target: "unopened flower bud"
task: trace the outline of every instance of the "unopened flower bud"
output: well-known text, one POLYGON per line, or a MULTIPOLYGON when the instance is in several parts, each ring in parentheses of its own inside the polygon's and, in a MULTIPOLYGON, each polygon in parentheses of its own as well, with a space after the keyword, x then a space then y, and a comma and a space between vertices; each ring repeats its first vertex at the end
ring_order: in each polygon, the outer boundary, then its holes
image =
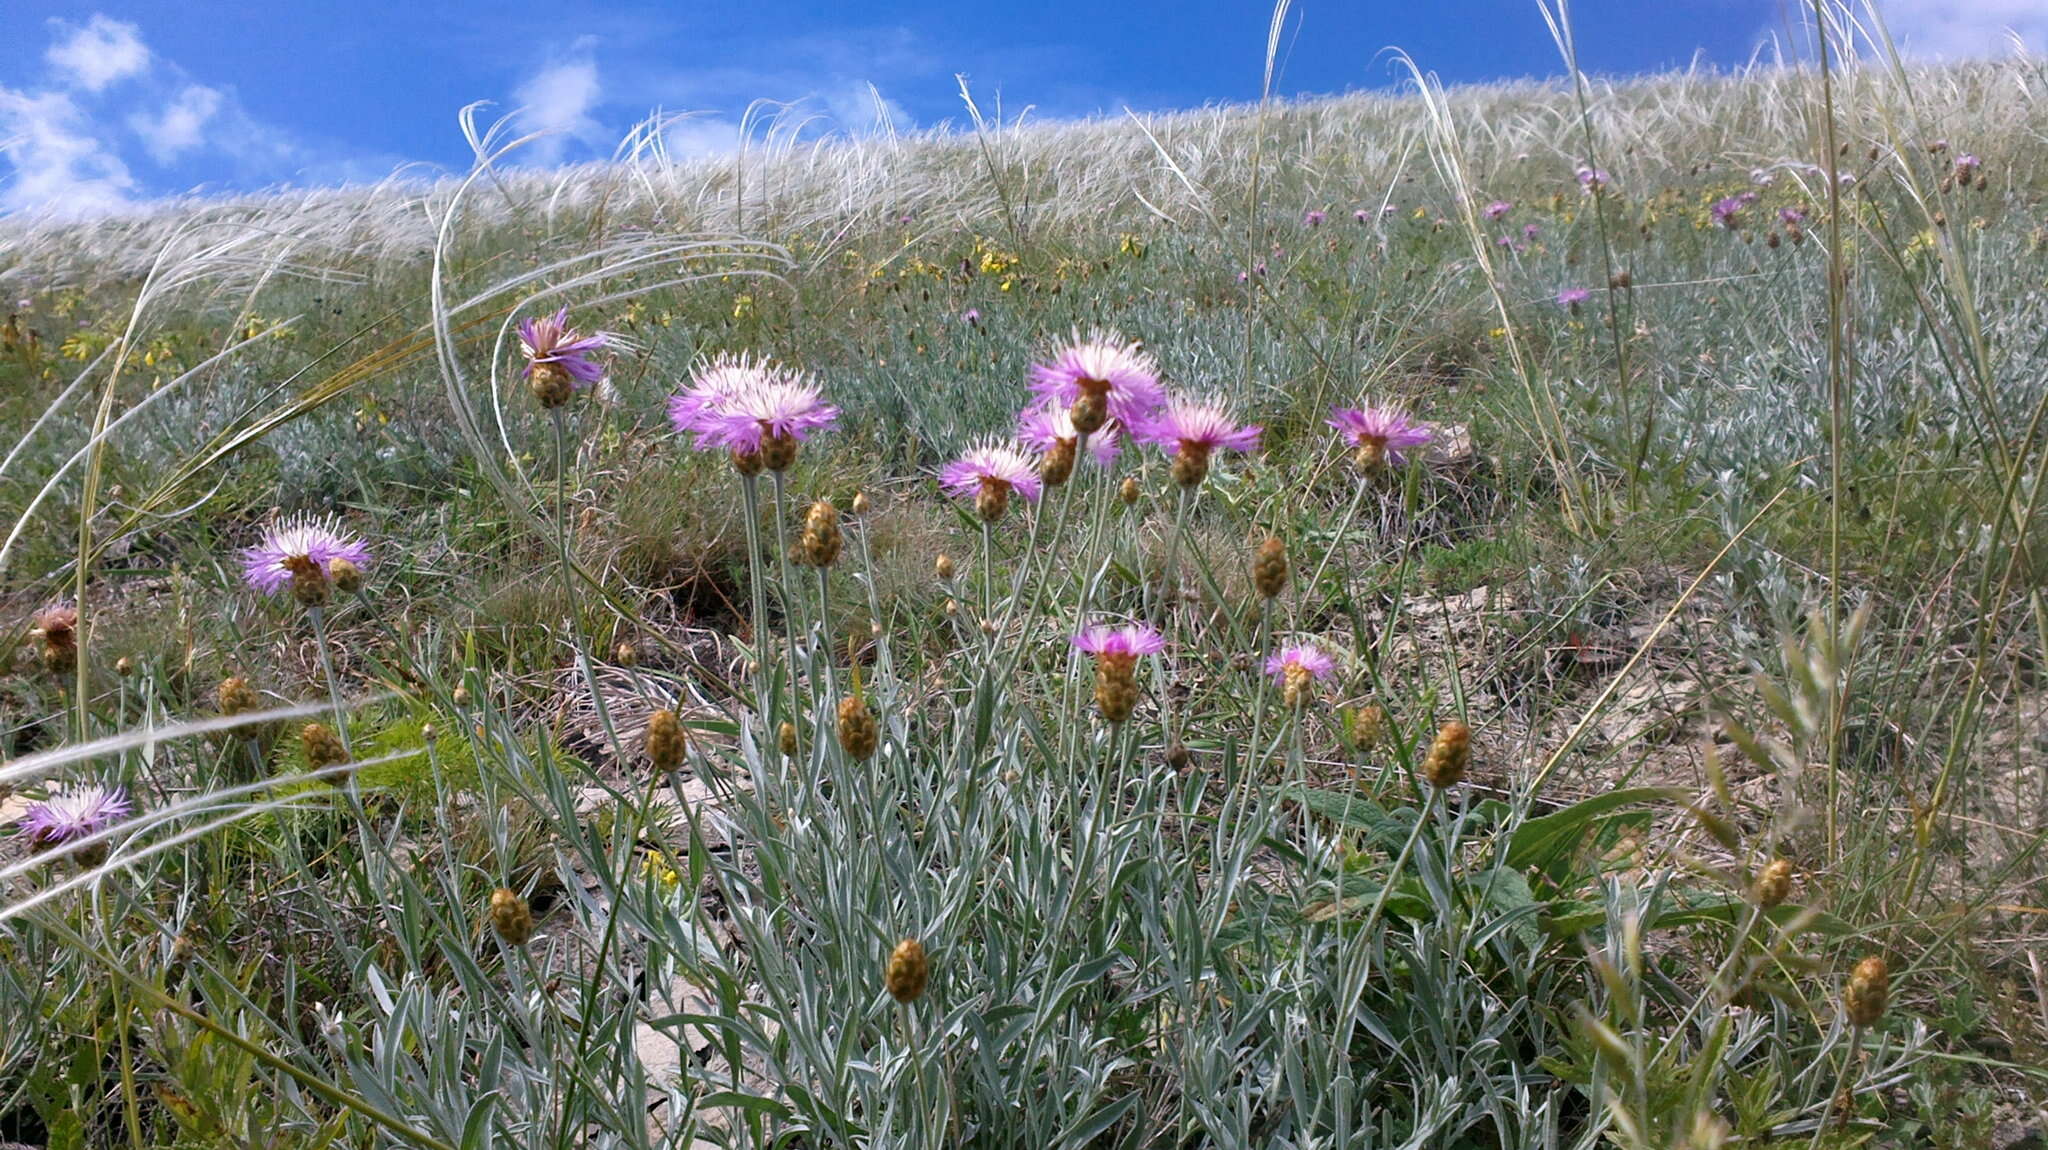
POLYGON ((857 516, 864 516, 871 511, 871 501, 864 491, 856 493, 850 505, 851 513, 857 516))
POLYGON ((363 585, 363 574, 359 567, 352 561, 344 557, 335 557, 329 561, 327 573, 335 588, 346 594, 354 594, 360 591, 363 585))
POLYGON ((115 668, 116 674, 123 678, 131 677, 135 670, 135 662, 132 657, 122 656, 116 661, 115 668))
POLYGON ((1044 484, 1049 487, 1056 487, 1065 484, 1073 474, 1077 458, 1077 441, 1070 439, 1055 439, 1054 443, 1041 457, 1039 471, 1044 484))
POLYGON ((856 761, 864 761, 873 756, 879 746, 879 727, 874 714, 864 701, 858 698, 849 697, 840 702, 837 712, 837 736, 839 744, 848 757, 856 761))
POLYGON ((1441 727, 1422 765, 1420 773, 1427 784, 1440 790, 1454 785, 1463 779, 1469 760, 1470 727, 1462 721, 1452 720, 1441 727))
POLYGON ((509 888, 497 888, 490 897, 489 918, 493 929, 507 944, 516 947, 524 946, 532 937, 534 922, 528 902, 509 888))
POLYGON ((638 648, 631 641, 617 643, 614 654, 615 662, 621 666, 630 667, 637 665, 638 659, 638 648))
POLYGON ((304 725, 300 732, 302 751, 309 770, 315 771, 348 763, 351 759, 344 744, 334 729, 322 723, 312 722, 304 725))
POLYGON ((782 754, 788 757, 795 757, 799 751, 798 733, 794 723, 785 720, 779 725, 777 733, 778 748, 782 754))
POLYGON ((917 940, 905 938, 897 944, 888 959, 885 974, 885 984, 889 994, 900 1003, 908 1004, 921 996, 926 988, 929 975, 929 963, 923 947, 917 940))
POLYGON ((650 714, 645 737, 645 749, 656 771, 673 771, 682 765, 686 748, 685 733, 673 709, 661 708, 650 714))
POLYGON ((1277 537, 1268 537, 1259 547, 1253 566, 1253 582, 1260 596, 1267 599, 1277 597, 1285 589, 1289 574, 1289 568, 1285 547, 1277 537))
POLYGON ((936 576, 940 581, 948 581, 954 578, 956 572, 954 563, 949 556, 942 554, 936 558, 934 565, 936 576))
POLYGON ((255 710, 260 706, 260 698, 246 678, 231 675, 220 682, 216 690, 216 703, 221 714, 231 717, 255 710))
POLYGON ((466 706, 472 701, 472 695, 467 687, 458 685, 452 692, 452 700, 456 706, 466 706))
POLYGON ((1185 769, 1191 761, 1192 757, 1190 749, 1177 738, 1170 741, 1165 750, 1165 760, 1168 766, 1177 771, 1185 769))
POLYGON ((1354 747, 1361 750, 1368 750, 1376 746, 1383 736, 1385 717, 1383 709, 1377 705, 1367 705, 1358 708, 1352 713, 1351 738, 1354 747))
POLYGON ((805 565, 821 568, 830 566, 840 555, 844 542, 838 522, 838 512, 830 501, 821 499, 814 502, 807 513, 805 526, 798 545, 805 565))
POLYGON ((1127 476, 1120 485, 1118 491, 1118 499, 1126 506, 1134 505, 1138 501, 1140 494, 1140 487, 1135 476, 1127 476))
POLYGON ((1789 895, 1794 872, 1790 860, 1778 858, 1769 862, 1762 870, 1755 881, 1753 894, 1756 902, 1766 909, 1781 905, 1789 895))
POLYGON ((1887 1006, 1889 993, 1888 967, 1884 959, 1873 955, 1860 960, 1853 969, 1843 992, 1844 1011, 1851 1023, 1858 1026, 1869 1026, 1880 1020, 1887 1006))

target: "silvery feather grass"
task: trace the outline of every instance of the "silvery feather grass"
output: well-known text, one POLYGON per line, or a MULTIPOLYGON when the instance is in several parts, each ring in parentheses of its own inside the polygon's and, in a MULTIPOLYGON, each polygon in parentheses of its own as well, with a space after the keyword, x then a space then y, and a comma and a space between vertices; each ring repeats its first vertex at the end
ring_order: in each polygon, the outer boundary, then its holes
POLYGON ((1977 986, 2020 986, 2042 871, 2038 787, 2022 774, 2029 663, 2042 657, 2040 260, 2006 201, 2039 190, 2040 71, 2028 61, 1929 70, 1900 63, 1872 12, 1821 6, 1830 70, 1772 66, 1608 84, 1578 75, 1564 5, 1547 8, 1571 81, 1444 91, 1415 66, 1413 92, 1055 125, 968 108, 974 129, 821 142, 773 115, 741 156, 679 163, 651 122, 608 163, 545 171, 507 166, 522 141, 464 115, 477 164, 465 177, 179 204, 67 227, 0 224, 0 295, 111 300, 108 344, 53 368, 0 471, 14 513, 0 562, 11 595, 81 605, 76 665, 10 676, 8 787, 87 777, 127 784, 138 813, 88 839, 0 860, 0 1134, 58 1145, 1596 1147, 1834 1145, 1970 1131, 1991 1089, 2040 1090, 2026 1010, 1968 1013, 1977 986), (1166 457, 1135 446, 985 523, 938 495, 938 461, 1015 424, 1030 359, 1084 321, 1138 334, 1177 386, 1267 426, 1263 449, 1179 490, 1166 457), (786 355, 821 377, 846 421, 759 488, 644 431, 689 361, 723 346, 786 355), (271 505, 341 506, 377 547, 367 584, 309 613, 233 591, 232 554, 271 505), (650 484, 639 505, 742 508, 698 534, 737 557, 723 629, 672 626, 663 588, 622 579, 604 533, 674 530, 680 510, 620 526, 623 484, 650 484), (541 414, 517 375, 515 323, 566 305, 586 327, 709 298, 718 314, 622 335, 610 387, 541 414), (1484 467, 1448 453, 1364 476, 1323 422, 1330 408, 1396 400, 1475 439, 1484 467), (1647 733, 1610 737, 1643 671, 1682 667, 1702 686, 1706 751, 1675 769, 1647 733), (1502 538, 1531 540, 1520 615, 1441 628, 1461 561, 1502 538), (1169 645, 1134 666, 1135 712, 1106 723, 1071 635, 1094 623, 1156 626, 1169 645), (1802 244, 1686 223, 1734 183, 1809 212, 1802 244), (1335 657, 1336 676, 1292 707, 1263 664, 1303 641, 1335 657), (785 561, 813 498, 845 510, 829 567, 785 561), (1426 781, 1440 726, 1472 724, 1471 775, 1440 791, 1426 781), (1843 1004, 1852 964, 1887 959, 1892 1003, 1871 1022, 1843 1004), (1453 396, 1425 384, 1449 321, 1480 341, 1453 396), (525 621, 494 624, 473 569, 495 565, 535 603, 525 621), (1945 186, 1939 136, 1970 140, 2000 190, 1945 186), (213 672, 247 671, 280 706, 217 716, 213 672), (354 761, 307 772, 292 730, 331 721, 354 761), (1497 197, 1542 221, 1546 239, 1517 251, 1479 210, 1497 197), (1254 546, 1282 541, 1292 577, 1270 601, 1248 589, 1254 546), (656 765, 642 734, 657 709, 683 716, 682 760, 656 765), (921 269, 960 259, 1031 271, 999 289, 921 269), (129 643, 134 571, 152 572, 153 640, 129 643), (426 444, 390 459, 369 447, 389 412, 426 444), (500 890, 531 912, 531 937, 506 937, 489 913, 500 890), (1613 200, 1588 203, 1570 175, 1581 164, 1612 172, 1613 200), (197 348, 160 373, 152 349, 175 334, 197 348), (1760 882, 1777 859, 1797 862, 1789 898, 1760 882), (1549 302, 1571 282, 1593 289, 1577 317, 1549 302), (905 939, 920 944, 922 978, 891 972, 905 939))

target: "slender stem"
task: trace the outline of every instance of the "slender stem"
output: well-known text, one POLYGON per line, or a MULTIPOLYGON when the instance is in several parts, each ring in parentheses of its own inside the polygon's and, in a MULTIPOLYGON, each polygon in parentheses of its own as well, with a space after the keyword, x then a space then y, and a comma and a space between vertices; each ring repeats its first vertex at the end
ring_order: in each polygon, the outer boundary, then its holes
MULTIPOLYGON (((1829 555, 1829 634, 1831 645, 1840 639, 1842 567, 1841 514, 1843 499, 1843 412, 1846 400, 1844 325, 1846 276, 1841 237, 1841 202, 1827 21, 1820 0, 1813 0, 1822 84, 1824 156, 1828 185, 1829 221, 1828 308, 1828 374, 1830 457, 1829 555)), ((1844 683, 1839 677, 1828 686, 1835 694, 1829 720, 1826 825, 1827 858, 1831 866, 1838 859, 1837 815, 1844 683)))
MULTIPOLYGON (((1382 914, 1392 891, 1429 821, 1438 793, 1434 787, 1425 792, 1423 806, 1403 847, 1390 867, 1367 915, 1357 928, 1359 953, 1357 974, 1348 980, 1345 1002, 1338 1023, 1342 1030, 1337 1048, 1341 1050, 1348 1046, 1358 1004, 1369 976, 1369 935, 1382 914)), ((1342 906, 1342 881, 1340 876, 1338 890, 1338 907, 1342 906)))
POLYGON ((750 637, 754 648, 753 675, 756 708, 761 716, 764 736, 772 739, 771 727, 777 710, 777 695, 769 689, 768 661, 765 656, 766 640, 765 595, 760 517, 760 499, 758 475, 744 473, 741 477, 745 527, 749 558, 748 566, 750 589, 750 637))
POLYGON ((320 605, 310 605, 307 610, 316 636, 316 649, 330 696, 330 701, 334 716, 334 723, 345 750, 352 760, 354 756, 338 682, 329 653, 324 617, 324 608, 320 605))

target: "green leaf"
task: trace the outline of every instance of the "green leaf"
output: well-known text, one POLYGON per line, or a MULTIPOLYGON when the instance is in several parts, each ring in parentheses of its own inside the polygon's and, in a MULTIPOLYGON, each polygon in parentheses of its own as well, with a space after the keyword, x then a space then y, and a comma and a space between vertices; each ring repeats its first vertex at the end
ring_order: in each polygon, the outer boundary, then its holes
POLYGON ((1688 793, 1685 789, 1674 787, 1639 787, 1612 791, 1587 799, 1552 813, 1527 819, 1511 836, 1507 864, 1518 870, 1537 868, 1549 873, 1554 865, 1567 857, 1596 823, 1614 812, 1633 805, 1683 800, 1688 793))
POLYGON ((1386 847, 1397 849, 1404 844, 1413 827, 1415 812, 1408 808, 1391 812, 1375 800, 1356 793, 1292 786, 1283 790, 1283 796, 1293 799, 1315 814, 1344 826, 1365 830, 1373 840, 1386 847))

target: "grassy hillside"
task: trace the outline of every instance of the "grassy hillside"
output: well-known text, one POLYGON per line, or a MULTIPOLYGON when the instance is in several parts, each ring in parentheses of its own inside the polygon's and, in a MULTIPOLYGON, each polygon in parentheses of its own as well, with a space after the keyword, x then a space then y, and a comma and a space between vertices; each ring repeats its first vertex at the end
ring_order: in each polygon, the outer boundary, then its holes
POLYGON ((6 819, 89 784, 123 787, 134 809, 83 843, 18 831, 0 842, 0 1134, 38 1145, 1427 1146, 2011 1146, 2048 1137, 2048 972, 2043 971, 2048 495, 2048 74, 2029 62, 1908 70, 1875 48, 1861 67, 1438 90, 1071 123, 981 121, 966 133, 812 142, 785 124, 738 158, 675 162, 650 124, 605 165, 522 169, 516 141, 475 124, 468 177, 173 203, 82 224, 0 221, 0 440, 0 612, 27 636, 0 682, 6 819), (1139 444, 989 521, 934 479, 963 450, 1014 431, 1032 365, 1098 328, 1139 341, 1171 391, 1223 403, 1264 435, 1190 486, 1173 456, 1139 444), (841 415, 784 470, 751 479, 671 426, 666 402, 719 354, 768 356, 808 373, 841 415), (301 513, 323 514, 369 547, 363 587, 316 567, 304 601, 246 586, 241 551, 301 513), (522 377, 518 321, 557 310, 607 337, 605 382, 550 410, 522 377), (1366 467, 1326 421, 1360 404, 1407 411, 1434 435, 1399 463, 1366 467), (1120 672, 1069 642, 1097 621, 1155 627, 1166 647, 1120 672), (1331 659, 1327 676, 1264 670, 1303 645, 1331 659))

